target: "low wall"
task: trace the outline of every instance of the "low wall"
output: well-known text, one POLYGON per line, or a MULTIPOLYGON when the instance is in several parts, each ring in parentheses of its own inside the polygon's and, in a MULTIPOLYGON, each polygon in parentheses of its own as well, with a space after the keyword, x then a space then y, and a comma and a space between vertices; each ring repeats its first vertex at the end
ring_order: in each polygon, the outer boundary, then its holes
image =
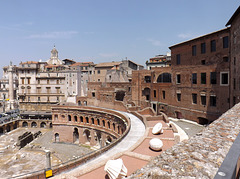
MULTIPOLYGON (((76 167, 81 164, 86 163, 87 161, 100 155, 119 143, 128 133, 130 128, 131 123, 128 117, 123 114, 117 112, 112 110, 88 106, 57 106, 59 107, 54 107, 52 111, 53 113, 53 122, 52 120, 53 126, 53 131, 55 126, 58 122, 55 118, 56 112, 62 108, 65 113, 68 111, 72 114, 72 110, 76 110, 85 109, 85 112, 90 111, 99 112, 104 113, 115 115, 122 119, 127 126, 126 125, 126 130, 121 134, 122 135, 108 145, 101 148, 88 154, 83 156, 80 158, 63 163, 57 166, 52 166, 53 171, 53 175, 55 175, 59 174, 64 171, 69 170, 76 167)), ((31 174, 31 173, 24 175, 23 174, 21 178, 35 179, 44 178, 44 172, 46 172, 42 170, 31 174)), ((72 125, 72 120, 70 123, 66 122, 65 125, 72 125)), ((60 121, 61 124, 64 124, 63 121, 60 121)), ((77 123, 75 123, 75 126, 77 126, 77 123)), ((92 125, 92 127, 94 126, 96 125, 92 125)))
POLYGON ((137 171, 127 178, 141 178, 139 179, 152 178, 214 178, 218 170, 237 136, 239 132, 240 126, 240 104, 237 104, 231 109, 222 115, 222 116, 207 127, 200 133, 190 138, 189 140, 181 142, 175 145, 171 148, 165 151, 160 155, 156 157, 152 160, 143 168, 137 171))

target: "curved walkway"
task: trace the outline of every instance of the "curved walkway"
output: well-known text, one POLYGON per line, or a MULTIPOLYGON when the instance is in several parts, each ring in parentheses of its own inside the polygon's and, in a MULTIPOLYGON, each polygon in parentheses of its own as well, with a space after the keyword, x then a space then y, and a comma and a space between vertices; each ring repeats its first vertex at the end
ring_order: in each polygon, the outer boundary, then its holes
POLYGON ((131 122, 131 127, 129 132, 125 138, 119 143, 108 151, 97 157, 93 159, 88 161, 84 164, 79 165, 78 167, 68 171, 62 173, 52 178, 62 179, 63 178, 77 178, 81 175, 88 172, 98 168, 103 165, 108 161, 106 160, 112 159, 118 154, 120 154, 127 151, 135 145, 139 140, 143 139, 146 130, 145 126, 141 120, 135 116, 129 113, 123 112, 121 112, 129 117, 131 122))

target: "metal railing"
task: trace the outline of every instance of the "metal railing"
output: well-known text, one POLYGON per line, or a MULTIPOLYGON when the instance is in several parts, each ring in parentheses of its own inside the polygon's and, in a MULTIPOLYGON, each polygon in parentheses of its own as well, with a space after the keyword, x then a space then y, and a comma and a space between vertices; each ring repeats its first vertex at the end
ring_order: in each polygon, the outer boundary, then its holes
POLYGON ((239 133, 233 144, 230 149, 223 162, 216 174, 214 178, 215 179, 234 179, 239 178, 239 165, 240 147, 240 133, 239 133))

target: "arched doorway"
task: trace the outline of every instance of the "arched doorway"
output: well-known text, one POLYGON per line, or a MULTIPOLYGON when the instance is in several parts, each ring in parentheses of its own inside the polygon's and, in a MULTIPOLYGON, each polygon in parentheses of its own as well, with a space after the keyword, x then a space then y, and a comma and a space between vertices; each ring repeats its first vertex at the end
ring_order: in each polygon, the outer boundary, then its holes
POLYGON ((55 142, 60 142, 60 140, 59 133, 55 133, 55 142))
POLYGON ((22 124, 22 127, 28 127, 28 124, 25 120, 22 124))
POLYGON ((46 128, 46 123, 45 122, 41 122, 40 127, 41 128, 46 128))
POLYGON ((182 119, 183 117, 181 112, 177 111, 175 111, 176 115, 177 120, 178 119, 182 119))
POLYGON ((85 143, 86 143, 90 144, 91 136, 90 137, 90 132, 87 128, 85 131, 84 129, 83 135, 85 139, 85 143))
POLYGON ((32 128, 36 128, 37 127, 37 123, 36 122, 32 122, 31 125, 32 128))
POLYGON ((73 143, 79 143, 79 133, 77 128, 74 128, 73 135, 73 143))
POLYGON ((107 136, 106 143, 106 145, 108 145, 112 142, 112 138, 109 136, 107 136))
POLYGON ((98 131, 97 130, 96 134, 95 138, 96 136, 97 145, 99 148, 103 147, 102 144, 102 138, 101 133, 102 132, 98 131))
POLYGON ((143 92, 142 90, 142 95, 146 97, 146 100, 150 100, 150 88, 144 88, 143 92))

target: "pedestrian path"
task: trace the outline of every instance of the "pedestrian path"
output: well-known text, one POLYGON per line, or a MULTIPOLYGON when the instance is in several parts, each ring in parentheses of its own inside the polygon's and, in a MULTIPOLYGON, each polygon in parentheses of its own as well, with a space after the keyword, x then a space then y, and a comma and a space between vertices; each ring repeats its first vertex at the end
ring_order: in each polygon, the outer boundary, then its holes
POLYGON ((135 116, 129 113, 123 112, 121 112, 129 117, 131 122, 131 127, 129 132, 125 138, 119 143, 115 146, 110 149, 106 152, 99 156, 93 159, 88 161, 88 162, 78 166, 78 167, 59 175, 54 177, 55 178, 60 178, 64 177, 61 175, 64 175, 69 176, 65 178, 68 178, 70 177, 74 178, 84 172, 94 170, 98 165, 101 166, 101 165, 107 163, 105 162, 114 156, 114 155, 127 151, 135 144, 140 140, 142 139, 145 133, 145 126, 142 121, 135 116))
POLYGON ((129 117, 131 121, 131 126, 130 130, 128 134, 121 142, 111 149, 100 156, 94 159, 88 161, 87 163, 80 165, 76 168, 66 172, 54 177, 54 178, 59 179, 90 179, 94 178, 105 179, 106 175, 104 168, 105 165, 108 160, 113 159, 121 158, 124 164, 128 170, 128 176, 136 170, 141 168, 145 165, 154 157, 160 155, 164 151, 171 147, 175 144, 174 134, 172 128, 162 120, 153 120, 147 121, 147 128, 140 119, 133 115, 129 113, 121 112, 129 117), (149 141, 153 138, 157 138, 161 139, 163 143, 163 147, 161 151, 154 151, 149 148, 149 141), (152 129, 158 122, 162 123, 164 132, 162 134, 154 135, 152 133, 152 129))

